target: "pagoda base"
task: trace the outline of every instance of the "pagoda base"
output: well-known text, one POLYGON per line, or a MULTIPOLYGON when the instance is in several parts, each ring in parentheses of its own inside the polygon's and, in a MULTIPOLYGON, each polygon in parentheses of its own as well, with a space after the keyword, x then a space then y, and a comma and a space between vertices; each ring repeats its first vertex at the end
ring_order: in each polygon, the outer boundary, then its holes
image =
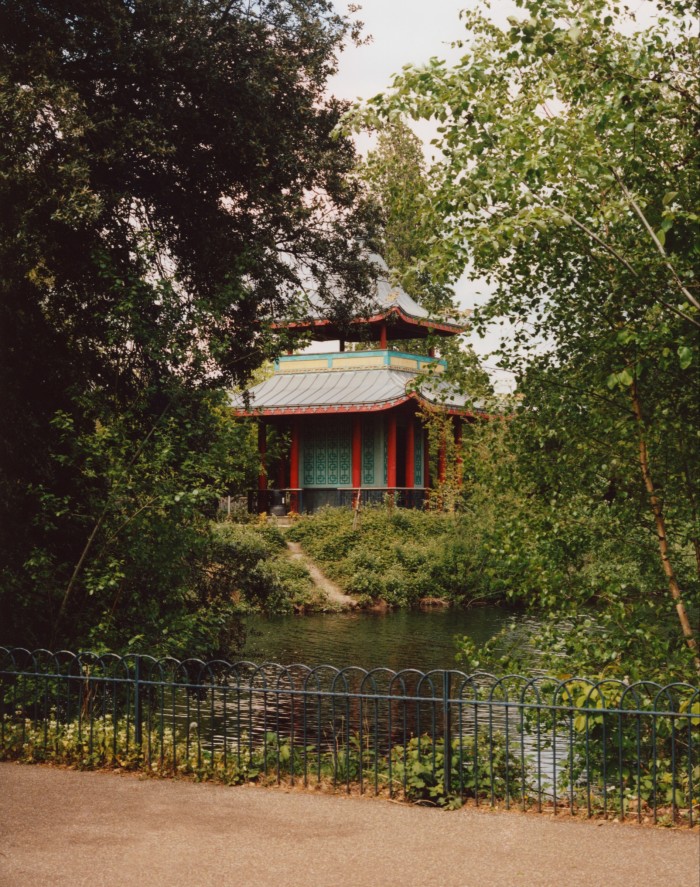
POLYGON ((392 503, 396 507, 418 509, 423 508, 427 500, 428 492, 425 488, 388 487, 366 488, 323 488, 252 490, 248 492, 248 512, 261 514, 280 513, 280 502, 284 513, 311 514, 324 507, 352 508, 392 503))

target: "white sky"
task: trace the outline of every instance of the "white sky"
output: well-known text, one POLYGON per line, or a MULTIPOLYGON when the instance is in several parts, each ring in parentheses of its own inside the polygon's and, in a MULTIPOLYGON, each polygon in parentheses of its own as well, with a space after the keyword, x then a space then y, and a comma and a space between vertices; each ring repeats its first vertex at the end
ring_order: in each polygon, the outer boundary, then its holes
MULTIPOLYGON (((462 52, 449 44, 465 35, 464 24, 459 18, 459 10, 477 6, 476 0, 370 0, 363 0, 362 8, 354 17, 365 23, 364 33, 373 36, 370 44, 358 47, 348 46, 341 56, 339 71, 330 83, 329 91, 341 98, 350 100, 367 99, 388 88, 394 74, 400 72, 404 65, 425 63, 434 56, 456 62, 462 52)), ((500 339, 500 327, 481 340, 473 333, 468 339, 487 367, 498 390, 512 389, 511 377, 493 368, 493 362, 488 356, 500 339)), ((469 308, 485 300, 487 292, 486 284, 479 284, 462 277, 455 286, 456 300, 460 308, 469 308)), ((504 24, 508 16, 516 13, 516 6, 509 0, 494 0, 492 11, 493 19, 504 24)), ((435 133, 433 126, 425 121, 410 125, 424 142, 426 157, 430 159, 432 147, 428 143, 435 133)), ((364 153, 371 143, 367 136, 360 135, 356 139, 358 149, 364 153)), ((345 12, 348 6, 342 0, 335 0, 336 9, 345 12)))
MULTIPOLYGON (((394 73, 398 73, 406 63, 419 64, 434 56, 457 59, 460 52, 450 49, 450 43, 461 36, 464 29, 458 18, 460 10, 468 5, 468 0, 363 0, 362 9, 352 17, 365 23, 364 33, 372 37, 371 43, 360 47, 348 46, 341 57, 339 74, 332 80, 331 89, 337 95, 346 99, 368 98, 385 89, 394 73)), ((346 5, 340 0, 334 0, 339 13, 345 11, 346 5)))
MULTIPOLYGON (((459 58, 461 50, 452 48, 450 44, 467 33, 459 16, 460 9, 472 9, 481 5, 479 0, 360 0, 362 8, 354 17, 365 23, 364 34, 373 36, 372 43, 359 47, 349 46, 341 56, 339 72, 331 81, 329 90, 338 97, 353 100, 370 98, 390 86, 393 74, 398 73, 405 64, 422 64, 435 55, 453 62, 459 58)), ((507 391, 513 388, 512 376, 496 369, 489 354, 508 333, 507 325, 493 327, 482 341, 473 333, 468 340, 489 371, 498 391, 507 391)), ((487 284, 467 280, 465 274, 455 285, 456 300, 460 308, 469 308, 484 302, 488 295, 487 284)), ((512 0, 491 0, 490 16, 496 23, 505 25, 510 15, 523 16, 512 0)), ((637 27, 647 27, 657 11, 652 0, 632 0, 629 4, 637 17, 637 27)), ((428 143, 436 132, 430 123, 410 123, 424 143, 426 158, 430 159, 432 148, 428 143)), ((369 137, 360 135, 356 139, 358 148, 363 154, 371 143, 369 137)), ((347 0, 333 0, 339 12, 347 12, 347 0)), ((634 25, 623 30, 635 30, 634 25)))

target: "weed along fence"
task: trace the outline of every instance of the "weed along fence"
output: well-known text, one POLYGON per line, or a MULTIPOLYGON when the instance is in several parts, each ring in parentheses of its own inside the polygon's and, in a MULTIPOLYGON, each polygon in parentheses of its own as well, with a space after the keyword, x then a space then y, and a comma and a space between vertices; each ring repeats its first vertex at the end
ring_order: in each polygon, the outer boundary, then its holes
POLYGON ((471 802, 670 822, 696 823, 700 814, 700 690, 687 684, 624 683, 620 681, 472 674, 457 672, 318 667, 168 659, 0 648, 0 758, 62 762, 84 767, 123 766, 166 775, 184 773, 236 783, 250 780, 318 784, 450 806, 471 802))

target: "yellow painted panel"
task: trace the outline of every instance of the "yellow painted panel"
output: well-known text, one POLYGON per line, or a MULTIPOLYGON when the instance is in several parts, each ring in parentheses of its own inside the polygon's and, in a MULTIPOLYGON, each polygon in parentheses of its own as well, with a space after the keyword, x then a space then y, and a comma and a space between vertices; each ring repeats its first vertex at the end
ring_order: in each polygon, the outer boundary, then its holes
POLYGON ((379 367, 383 365, 383 357, 378 355, 363 357, 333 357, 333 369, 358 369, 370 367, 379 367))
POLYGON ((278 372, 283 374, 301 372, 306 372, 316 370, 326 369, 328 362, 325 356, 321 359, 314 359, 302 360, 286 361, 280 364, 278 372))
POLYGON ((416 359, 407 358, 390 355, 390 366, 417 371, 419 365, 416 359))

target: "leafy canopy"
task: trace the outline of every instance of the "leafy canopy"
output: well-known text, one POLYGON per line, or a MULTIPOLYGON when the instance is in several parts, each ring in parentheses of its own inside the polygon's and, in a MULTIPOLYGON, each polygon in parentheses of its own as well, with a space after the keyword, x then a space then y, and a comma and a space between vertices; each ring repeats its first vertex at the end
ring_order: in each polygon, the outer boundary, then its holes
POLYGON ((452 69, 438 59, 402 70, 386 95, 376 96, 350 118, 358 126, 382 126, 403 117, 436 119, 439 159, 430 171, 431 209, 438 224, 430 260, 440 273, 458 274, 466 266, 492 283, 494 296, 476 320, 508 319, 516 330, 500 361, 518 373, 529 456, 521 466, 562 512, 587 500, 590 515, 602 500, 624 505, 630 537, 638 526, 657 539, 659 580, 670 589, 665 608, 678 611, 689 646, 694 646, 684 602, 697 592, 697 579, 688 579, 688 567, 700 567, 698 485, 700 417, 696 395, 699 368, 700 288, 700 217, 700 52, 691 3, 660 3, 652 25, 639 29, 627 9, 601 0, 519 0, 519 13, 502 29, 488 19, 488 6, 465 14, 464 56, 452 69))
MULTIPOLYGON (((271 322, 290 311, 300 290, 311 280, 322 298, 335 291, 334 310, 352 312, 369 288, 360 244, 370 236, 352 173, 355 161, 352 144, 332 135, 344 107, 324 91, 344 40, 352 38, 352 24, 325 0, 158 0, 42 3, 37 0, 9 0, 0 6, 0 306, 0 386, 6 398, 0 442, 0 562, 3 626, 21 643, 30 635, 39 643, 77 643, 102 615, 116 626, 127 601, 133 615, 143 595, 146 632, 199 606, 187 597, 207 543, 201 532, 206 506, 222 491, 246 485, 248 439, 227 423, 220 398, 205 390, 241 381, 284 344, 271 322)), ((110 636, 123 641, 130 618, 110 636)))

